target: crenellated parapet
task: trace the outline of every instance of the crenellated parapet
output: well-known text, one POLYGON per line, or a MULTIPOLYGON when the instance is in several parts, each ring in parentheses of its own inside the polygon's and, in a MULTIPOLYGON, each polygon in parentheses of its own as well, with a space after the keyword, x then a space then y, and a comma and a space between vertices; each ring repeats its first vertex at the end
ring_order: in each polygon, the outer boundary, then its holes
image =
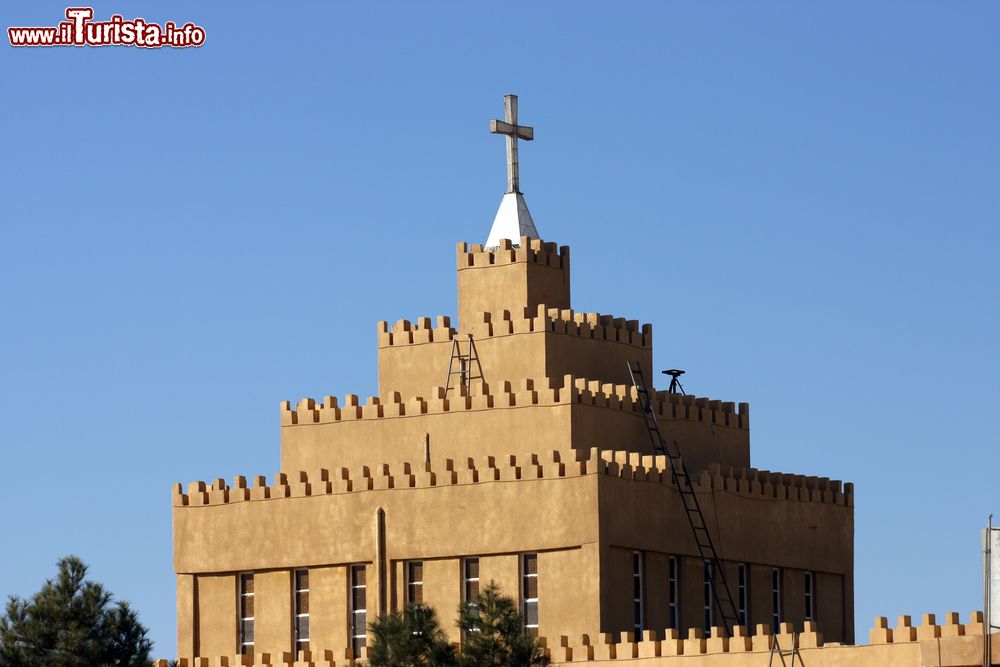
POLYGON ((189 483, 186 494, 181 484, 173 485, 173 506, 206 506, 242 502, 396 489, 416 489, 485 483, 575 477, 609 470, 596 449, 586 458, 578 461, 573 453, 551 452, 545 457, 533 454, 528 456, 511 455, 502 457, 484 456, 476 460, 473 456, 462 460, 446 459, 433 463, 404 462, 397 465, 383 464, 327 468, 290 474, 282 472, 275 473, 273 483, 269 484, 265 476, 256 476, 249 480, 243 476, 236 477, 231 485, 221 478, 209 483, 201 481, 189 483))
POLYGON ((621 343, 640 348, 652 348, 652 325, 648 323, 642 325, 636 320, 628 320, 598 313, 579 313, 571 309, 548 308, 545 304, 539 304, 532 316, 517 317, 506 311, 499 313, 481 313, 473 328, 477 337, 507 336, 522 333, 544 332, 577 336, 588 339, 621 343))
POLYGON ((432 323, 432 319, 428 317, 420 317, 414 322, 402 318, 390 327, 387 321, 381 321, 377 322, 378 348, 434 343, 449 342, 455 338, 456 330, 451 327, 450 317, 444 316, 437 316, 432 323))
MULTIPOLYGON (((585 452, 553 450, 544 455, 536 454, 450 458, 429 462, 408 462, 321 468, 315 470, 276 473, 270 485, 265 476, 236 476, 231 485, 220 477, 212 482, 198 481, 189 484, 186 491, 181 483, 173 486, 173 505, 180 507, 212 506, 243 502, 376 491, 414 489, 473 484, 567 478, 598 474, 641 483, 650 483, 677 488, 666 457, 595 448, 585 452)), ((751 497, 853 506, 853 485, 828 478, 786 474, 747 468, 737 469, 712 466, 691 479, 696 494, 720 491, 751 497)))
MULTIPOLYGON (((753 657, 745 654, 769 654, 775 643, 783 650, 798 649, 802 663, 817 667, 877 667, 889 663, 890 655, 896 660, 890 664, 920 667, 925 664, 959 667, 975 664, 966 661, 976 648, 982 646, 983 614, 979 610, 970 613, 968 623, 961 623, 957 612, 946 613, 944 623, 938 624, 934 614, 924 614, 922 623, 914 628, 908 616, 900 617, 899 623, 904 639, 896 641, 885 617, 875 618, 871 644, 854 646, 825 642, 814 621, 804 621, 801 626, 781 622, 777 633, 766 623, 750 629, 736 625, 728 635, 722 628, 714 627, 707 633, 700 628, 690 628, 684 635, 673 629, 612 633, 589 633, 578 636, 560 636, 557 642, 544 641, 552 665, 593 661, 621 661, 660 658, 665 660, 642 664, 659 665, 699 665, 700 661, 690 661, 693 657, 731 654, 731 658, 724 663, 742 667, 761 664, 762 656, 753 657), (906 645, 919 650, 914 644, 934 640, 935 646, 929 649, 938 661, 928 663, 920 660, 921 652, 905 653, 905 646, 899 646, 899 653, 885 653, 884 645, 906 645), (684 657, 675 662, 673 657, 684 657)), ((706 660, 706 664, 723 664, 706 660)))
MULTIPOLYGON (((942 667, 972 667, 976 657, 982 658, 983 634, 983 613, 975 610, 964 624, 955 611, 945 614, 943 623, 938 623, 935 614, 924 614, 922 622, 914 627, 909 616, 900 616, 897 628, 890 628, 886 617, 876 617, 869 645, 845 645, 835 642, 827 643, 813 621, 806 621, 800 626, 782 622, 775 633, 769 625, 758 625, 752 629, 736 625, 729 634, 715 626, 707 633, 700 628, 692 628, 683 634, 675 629, 612 633, 593 632, 553 638, 540 637, 539 641, 552 666, 591 662, 629 662, 650 667, 717 665, 748 667, 766 664, 774 644, 785 650, 798 649, 797 660, 811 667, 879 667, 890 664, 899 667, 921 667, 930 663, 942 667)), ((253 658, 246 656, 180 659, 177 667, 331 667, 360 664, 349 649, 321 649, 296 653, 261 654, 253 658)), ((1000 653, 1000 642, 994 642, 994 663, 1000 653)), ((154 667, 167 667, 167 660, 158 660, 154 667)))
POLYGON ((514 264, 534 264, 560 270, 569 269, 569 246, 559 247, 557 243, 521 237, 519 245, 515 247, 510 239, 501 239, 498 248, 484 249, 483 244, 469 244, 461 241, 456 246, 457 270, 514 264))
POLYGON ((281 403, 281 426, 291 426, 419 416, 429 414, 450 413, 532 406, 550 406, 568 403, 572 393, 550 387, 548 380, 537 382, 533 379, 523 379, 518 382, 502 381, 491 384, 480 381, 472 382, 472 392, 467 394, 459 388, 447 392, 443 386, 434 387, 425 395, 404 398, 400 392, 391 392, 386 396, 369 396, 362 403, 358 395, 348 394, 341 400, 333 396, 326 396, 321 401, 311 398, 303 398, 293 407, 287 400, 281 403))
MULTIPOLYGON (((427 438, 436 455, 459 457, 461 453, 527 453, 551 448, 588 450, 591 446, 651 453, 651 446, 633 386, 566 375, 559 378, 524 378, 517 380, 473 381, 469 392, 456 385, 448 391, 440 385, 410 396, 396 390, 365 398, 352 394, 281 403, 282 467, 289 470, 308 469, 334 458, 362 462, 373 456, 389 461, 411 460, 427 438), (479 434, 472 444, 463 435, 472 429, 479 434)), ((669 437, 677 441, 692 472, 714 462, 741 467, 749 466, 749 405, 660 392, 656 395, 655 410, 669 437)))
MULTIPOLYGON (((482 340, 494 337, 543 332, 576 336, 588 339, 621 343, 640 348, 652 348, 652 325, 648 323, 640 325, 638 321, 597 313, 580 313, 570 309, 551 308, 541 303, 533 313, 513 314, 509 311, 479 313, 472 329, 478 344, 482 344, 482 340)), ((414 322, 403 319, 390 326, 388 322, 381 321, 377 323, 378 343, 380 348, 443 342, 451 342, 457 335, 448 316, 438 316, 433 320, 429 317, 420 317, 414 322)))
POLYGON ((532 312, 525 309, 476 313, 461 332, 452 326, 451 319, 445 316, 419 318, 415 321, 401 320, 391 325, 384 321, 378 323, 379 392, 398 391, 408 394, 416 393, 445 377, 449 367, 454 341, 458 342, 463 354, 468 352, 467 335, 474 338, 483 375, 488 380, 523 377, 559 377, 568 374, 611 382, 628 381, 627 363, 638 362, 648 370, 652 365, 653 326, 636 321, 594 312, 586 314, 539 304, 532 312))
MULTIPOLYGON (((362 402, 358 395, 348 393, 342 400, 329 395, 321 399, 303 398, 293 406, 289 401, 280 402, 281 426, 290 426, 401 417, 427 414, 524 407, 575 404, 627 412, 642 417, 634 387, 565 375, 560 385, 551 378, 524 378, 517 381, 504 380, 493 383, 473 381, 468 395, 460 387, 448 392, 441 386, 433 387, 426 396, 403 397, 400 392, 391 392, 385 396, 369 396, 362 402)), ((749 405, 687 395, 674 394, 663 391, 656 393, 655 409, 659 417, 669 420, 688 420, 743 430, 749 430, 749 405)))
MULTIPOLYGON (((723 491, 729 494, 760 498, 790 500, 831 504, 852 507, 854 502, 854 485, 830 478, 775 472, 745 467, 722 466, 718 464, 709 464, 707 468, 690 479, 696 492, 708 493, 714 491, 723 491)), ((619 451, 600 450, 600 455, 606 466, 599 468, 602 473, 637 481, 650 481, 666 484, 676 488, 666 457, 662 455, 644 455, 630 451, 619 451)))

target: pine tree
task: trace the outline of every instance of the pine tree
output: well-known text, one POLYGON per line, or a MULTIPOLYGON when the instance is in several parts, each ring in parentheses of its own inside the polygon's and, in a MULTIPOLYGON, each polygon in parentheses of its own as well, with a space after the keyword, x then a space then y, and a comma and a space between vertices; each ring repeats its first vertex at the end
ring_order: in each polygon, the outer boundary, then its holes
POLYGON ((147 637, 147 630, 139 621, 136 613, 124 600, 112 604, 112 597, 101 584, 85 580, 87 567, 78 557, 70 556, 59 560, 57 578, 46 582, 38 593, 28 600, 12 596, 8 601, 4 615, 0 620, 0 667, 146 667, 151 664, 149 654, 153 644, 147 637))
POLYGON ((459 627, 462 631, 464 639, 460 664, 470 667, 529 667, 537 665, 547 665, 549 661, 536 638, 526 633, 515 601, 511 597, 502 595, 496 583, 492 581, 479 594, 475 602, 463 602, 459 609, 459 627))
POLYGON ((372 623, 370 628, 373 641, 368 654, 371 667, 446 667, 457 664, 455 654, 439 624, 436 613, 433 609, 424 605, 411 603, 401 612, 394 612, 382 616, 372 623))

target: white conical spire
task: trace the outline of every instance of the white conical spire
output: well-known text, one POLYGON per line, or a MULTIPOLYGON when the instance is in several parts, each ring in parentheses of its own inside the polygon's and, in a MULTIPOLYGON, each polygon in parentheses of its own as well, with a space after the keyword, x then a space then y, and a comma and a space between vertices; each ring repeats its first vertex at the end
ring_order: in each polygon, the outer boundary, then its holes
POLYGON ((522 193, 517 193, 506 193, 503 197, 492 225, 490 233, 485 245, 486 248, 494 248, 499 246, 501 239, 510 239, 514 245, 518 245, 521 237, 525 236, 535 240, 540 238, 522 193))

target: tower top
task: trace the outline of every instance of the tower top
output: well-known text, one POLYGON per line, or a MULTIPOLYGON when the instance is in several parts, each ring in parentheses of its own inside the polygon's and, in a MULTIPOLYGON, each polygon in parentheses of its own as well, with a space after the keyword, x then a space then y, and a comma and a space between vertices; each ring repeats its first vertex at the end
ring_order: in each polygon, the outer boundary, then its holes
POLYGON ((519 186, 518 139, 530 141, 535 137, 533 127, 518 125, 518 96, 509 94, 504 96, 505 112, 505 120, 490 120, 490 133, 505 135, 506 142, 507 178, 507 188, 495 218, 486 244, 486 248, 496 248, 502 238, 510 239, 516 245, 523 235, 535 240, 540 238, 519 186))

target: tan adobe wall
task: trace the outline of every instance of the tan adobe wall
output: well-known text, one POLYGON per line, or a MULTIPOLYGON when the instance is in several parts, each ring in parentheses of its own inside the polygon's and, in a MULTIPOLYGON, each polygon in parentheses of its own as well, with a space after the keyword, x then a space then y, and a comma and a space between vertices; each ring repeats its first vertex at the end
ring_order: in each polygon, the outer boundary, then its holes
POLYGON ((532 312, 540 303, 555 308, 570 308, 570 259, 568 246, 558 248, 556 244, 521 237, 519 248, 513 248, 509 240, 501 240, 500 247, 492 251, 484 251, 481 244, 458 243, 456 248, 458 291, 458 321, 462 329, 468 328, 468 323, 475 321, 478 313, 509 311, 519 316, 525 308, 532 312))
MULTIPOLYGON (((893 628, 885 617, 877 617, 870 633, 870 644, 854 646, 828 642, 812 623, 805 624, 802 632, 794 634, 791 624, 782 624, 779 634, 772 634, 769 625, 758 625, 752 632, 736 627, 733 637, 723 637, 716 631, 707 635, 697 628, 681 638, 676 631, 647 631, 638 636, 631 632, 572 635, 541 639, 554 667, 578 663, 615 664, 631 667, 762 667, 770 664, 770 652, 774 642, 783 648, 797 647, 796 663, 812 667, 980 667, 983 663, 983 613, 977 611, 970 613, 968 622, 962 623, 957 612, 948 612, 940 624, 934 614, 924 614, 922 622, 915 626, 909 616, 901 616, 893 628)), ((315 649, 297 654, 289 652, 258 653, 255 660, 230 654, 221 657, 192 659, 181 658, 179 667, 214 667, 242 665, 250 667, 333 667, 362 664, 360 660, 355 661, 347 649, 315 649)), ((1000 634, 993 634, 991 664, 1000 664, 1000 634)), ((161 659, 154 667, 167 667, 167 661, 161 659)), ((776 656, 775 664, 783 664, 776 656)))
MULTIPOLYGON (((519 590, 517 558, 524 552, 538 552, 540 565, 550 572, 591 573, 590 584, 569 586, 556 575, 539 584, 547 599, 541 610, 541 623, 559 633, 599 624, 596 478, 599 456, 579 462, 553 451, 543 463, 538 457, 449 461, 424 464, 381 465, 300 473, 292 477, 279 473, 270 486, 264 478, 236 478, 231 486, 222 480, 192 483, 184 494, 179 484, 174 490, 175 569, 178 573, 178 589, 191 588, 190 594, 178 596, 178 646, 190 656, 230 653, 236 649, 236 590, 238 572, 255 572, 257 617, 255 623, 258 650, 291 650, 290 571, 310 567, 313 641, 325 646, 347 645, 346 567, 350 564, 375 562, 377 533, 373 523, 378 510, 384 511, 387 579, 379 584, 377 571, 369 567, 369 611, 374 614, 375 591, 384 592, 390 608, 401 603, 401 562, 415 559, 425 561, 425 598, 449 621, 460 599, 458 591, 462 555, 480 556, 482 582, 495 578, 513 595, 519 590), (506 508, 484 520, 482 508, 506 508), (580 512, 586 520, 565 521, 569 512, 580 512), (530 527, 512 527, 524 517, 531 517, 530 527), (325 581, 311 573, 329 571, 325 581)), ((446 629, 458 641, 457 629, 446 629)))
POLYGON ((425 558, 472 553, 515 552, 561 548, 597 541, 596 462, 565 460, 555 451, 543 466, 537 456, 501 460, 494 457, 423 464, 382 465, 303 472, 290 476, 279 472, 270 487, 261 475, 250 482, 238 476, 231 487, 221 478, 209 486, 202 482, 191 483, 186 494, 177 484, 174 491, 175 572, 182 573, 239 571, 370 561, 374 552, 373 511, 382 507, 387 517, 387 538, 394 558, 425 558), (546 506, 573 508, 588 520, 568 521, 558 512, 540 512, 543 498, 546 506), (483 507, 504 507, 506 511, 487 523, 482 520, 483 507), (331 527, 350 539, 330 540, 331 527), (526 516, 533 517, 529 526, 512 527, 526 516), (259 549, 259 544, 278 543, 281 549, 259 549))
MULTIPOLYGON (((564 375, 558 388, 554 379, 528 379, 512 382, 474 383, 471 397, 451 391, 446 399, 443 387, 434 387, 429 400, 419 396, 405 399, 397 392, 383 398, 369 397, 362 406, 357 395, 347 395, 343 401, 329 396, 320 401, 305 398, 292 409, 290 402, 281 403, 282 471, 311 470, 329 466, 334 462, 350 467, 376 460, 391 462, 422 460, 427 443, 433 457, 461 459, 470 455, 527 455, 546 449, 588 451, 592 446, 607 449, 630 449, 650 454, 652 450, 632 387, 564 375)), ((703 469, 710 461, 744 468, 749 465, 749 406, 661 392, 657 394, 657 412, 668 437, 678 441, 691 471, 703 469)))
MULTIPOLYGON (((693 479, 703 513, 724 563, 730 588, 736 595, 737 563, 747 564, 750 575, 750 618, 771 617, 770 575, 773 567, 782 568, 782 619, 797 622, 805 620, 804 571, 816 574, 817 619, 826 635, 838 641, 853 642, 853 485, 821 478, 782 474, 750 469, 723 469, 714 464, 693 479)), ((632 552, 641 552, 645 561, 644 581, 648 598, 647 620, 652 628, 666 626, 665 592, 657 592, 668 582, 667 557, 682 557, 681 627, 701 626, 704 596, 699 555, 677 490, 661 457, 643 457, 629 452, 602 452, 602 458, 609 460, 607 474, 599 477, 602 600, 602 631, 622 631, 632 629, 632 552), (650 484, 633 484, 638 480, 654 482, 650 484)))
MULTIPOLYGON (((711 495, 700 503, 707 523, 727 560, 845 573, 850 571, 853 553, 853 484, 825 478, 785 474, 753 469, 724 469, 715 463, 692 479, 695 489, 711 495), (743 500, 768 501, 747 503, 743 500)), ((680 501, 680 496, 662 457, 641 457, 633 452, 605 452, 600 455, 608 461, 609 470, 600 480, 602 538, 615 545, 693 555, 698 553, 680 501), (639 485, 628 483, 637 480, 657 482, 653 484, 639 485)))
MULTIPOLYGON (((189 575, 199 593, 197 605, 187 608, 179 620, 178 633, 182 641, 181 656, 232 654, 237 650, 236 608, 238 573, 189 575)), ((316 647, 349 647, 349 564, 309 567, 310 587, 310 645, 316 647)), ((255 652, 276 655, 291 651, 293 640, 291 597, 291 569, 255 571, 255 652)), ((589 627, 598 624, 596 577, 580 586, 567 586, 563 578, 550 576, 539 578, 540 624, 555 633, 574 633, 577 627, 589 627)), ((438 611, 442 627, 452 642, 460 642, 460 634, 455 626, 456 611, 461 595, 462 557, 421 558, 424 570, 423 601, 438 611)), ((539 569, 544 572, 596 572, 597 546, 592 544, 571 548, 538 552, 539 569)), ((504 592, 516 595, 520 585, 519 553, 479 554, 481 582, 496 581, 504 592)), ((404 604, 404 566, 408 559, 395 559, 390 563, 389 592, 389 609, 400 609, 404 604)), ((367 590, 367 606, 370 619, 374 618, 375 590, 367 590)), ((375 576, 375 566, 364 562, 369 583, 375 576)))
POLYGON ((570 309, 555 309, 542 304, 526 315, 511 315, 509 311, 477 313, 473 324, 466 331, 456 332, 448 317, 437 316, 432 327, 432 318, 422 317, 413 322, 401 320, 390 327, 387 322, 378 322, 379 390, 382 395, 396 390, 404 395, 422 395, 432 386, 446 383, 454 340, 458 337, 463 355, 467 350, 467 333, 472 333, 483 374, 487 382, 498 378, 547 377, 557 378, 567 374, 614 383, 631 383, 627 368, 627 362, 640 362, 648 374, 652 366, 652 325, 597 313, 577 313, 570 309))
MULTIPOLYGON (((179 591, 194 580, 192 593, 179 596, 179 630, 179 646, 203 655, 228 652, 235 643, 236 576, 243 570, 266 574, 259 586, 260 645, 290 650, 290 570, 297 568, 343 568, 349 564, 375 562, 377 533, 373 521, 379 510, 384 511, 387 578, 382 585, 374 574, 369 577, 372 593, 381 585, 391 608, 400 603, 399 562, 412 559, 425 560, 426 600, 447 616, 459 602, 460 557, 470 555, 499 558, 494 570, 483 568, 480 578, 495 577, 516 595, 516 554, 540 553, 540 629, 543 634, 573 633, 588 627, 615 628, 630 624, 631 605, 618 610, 620 572, 611 571, 601 543, 673 554, 696 555, 685 525, 668 541, 649 535, 648 526, 670 526, 677 509, 676 490, 663 458, 593 449, 580 461, 571 453, 552 452, 547 456, 444 460, 429 464, 376 465, 276 475, 274 483, 237 477, 231 487, 223 480, 191 483, 186 494, 178 484, 174 490, 175 567, 179 591), (648 523, 629 533, 619 517, 598 509, 620 503, 614 491, 627 484, 643 501, 648 523), (505 508, 484 521, 482 508, 505 508)), ((773 506, 814 505, 806 513, 821 520, 826 506, 847 509, 852 502, 852 487, 827 480, 772 474, 761 471, 713 469, 694 478, 697 493, 712 498, 711 505, 723 504, 727 495, 753 507, 766 497, 773 506)), ((325 637, 346 637, 345 599, 316 580, 311 587, 324 602, 313 601, 320 627, 332 627, 325 637)), ((758 527, 762 534, 775 537, 797 528, 785 522, 758 527)), ((346 575, 330 573, 330 581, 344 583, 346 575)), ((790 523, 792 511, 779 514, 790 523)))

